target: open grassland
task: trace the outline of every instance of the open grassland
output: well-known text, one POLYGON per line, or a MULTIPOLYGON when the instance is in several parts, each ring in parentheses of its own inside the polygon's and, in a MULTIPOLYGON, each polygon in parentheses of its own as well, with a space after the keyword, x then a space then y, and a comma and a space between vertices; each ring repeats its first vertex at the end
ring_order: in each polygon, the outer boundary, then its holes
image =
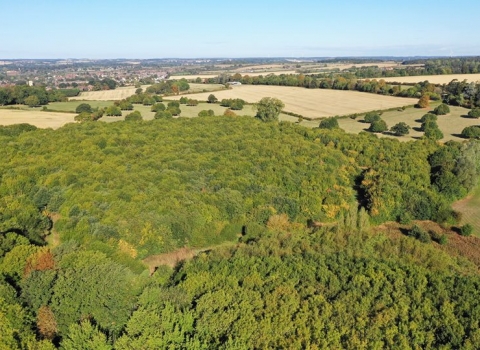
MULTIPOLYGON (((412 107, 402 111, 395 110, 384 112, 381 117, 385 120, 389 128, 400 122, 404 122, 412 128, 409 134, 405 136, 399 137, 388 134, 376 134, 380 137, 393 137, 403 141, 408 141, 417 139, 423 136, 423 132, 419 131, 421 124, 419 120, 423 115, 433 110, 437 104, 432 104, 430 108, 421 109, 412 107)), ((450 106, 451 113, 442 116, 438 116, 437 124, 445 136, 441 141, 445 142, 451 140, 460 141, 464 140, 459 136, 462 130, 468 126, 480 124, 480 120, 465 117, 469 110, 461 107, 450 106)), ((363 115, 355 119, 347 118, 338 119, 339 127, 350 133, 359 133, 368 129, 370 124, 363 122, 363 115)), ((301 125, 312 127, 318 127, 318 121, 302 121, 301 125)))
MULTIPOLYGON (((240 86, 235 86, 229 90, 219 91, 214 94, 219 100, 231 98, 240 98, 250 103, 258 102, 263 97, 276 97, 284 102, 286 111, 296 113, 309 118, 319 118, 338 115, 345 115, 366 112, 373 110, 394 108, 417 103, 419 99, 402 98, 350 91, 346 91, 319 89, 308 89, 296 87, 270 86, 263 86, 244 85, 240 86)), ((191 95, 192 98, 204 101, 208 99, 209 93, 191 95)), ((181 96, 171 96, 172 99, 179 99, 181 96)))
POLYGON ((55 129, 74 121, 74 114, 68 113, 45 112, 39 109, 23 110, 0 109, 0 125, 8 125, 26 123, 42 128, 51 128, 55 129))
POLYGON ((112 105, 114 101, 97 101, 94 100, 90 101, 86 101, 88 102, 80 101, 57 102, 49 103, 47 107, 49 110, 67 112, 75 112, 76 108, 81 104, 83 103, 87 103, 93 108, 104 108, 112 105))
POLYGON ((187 93, 209 92, 216 91, 225 89, 225 86, 222 84, 213 84, 193 83, 189 83, 190 88, 187 93))
MULTIPOLYGON (((133 85, 128 87, 122 87, 112 90, 106 90, 94 91, 82 92, 77 96, 69 98, 69 101, 79 100, 92 101, 90 100, 104 101, 121 100, 126 98, 134 94, 135 94, 136 89, 133 85)), ((141 87, 144 89, 149 86, 147 85, 141 87)))
POLYGON ((480 188, 479 184, 471 195, 466 198, 459 201, 453 204, 452 208, 462 214, 462 218, 460 224, 463 225, 467 223, 471 224, 474 228, 474 234, 480 238, 480 188))
POLYGON ((434 84, 447 84, 455 79, 462 81, 466 79, 469 82, 473 82, 480 81, 480 74, 453 74, 449 75, 429 75, 415 76, 401 77, 397 77, 381 78, 387 82, 411 83, 415 83, 427 81, 434 84))

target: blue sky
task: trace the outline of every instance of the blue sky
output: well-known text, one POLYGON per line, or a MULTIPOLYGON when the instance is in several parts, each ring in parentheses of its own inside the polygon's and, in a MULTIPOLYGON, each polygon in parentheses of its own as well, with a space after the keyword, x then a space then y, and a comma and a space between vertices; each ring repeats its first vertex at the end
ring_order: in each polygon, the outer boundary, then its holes
POLYGON ((0 24, 0 58, 86 58, 255 57, 385 56, 480 55, 480 37, 477 31, 480 0, 464 0, 460 2, 441 0, 410 1, 346 0, 315 1, 253 0, 232 1, 204 0, 163 1, 159 0, 128 1, 120 0, 15 0, 0 0, 0 11, 2 18, 0 24))

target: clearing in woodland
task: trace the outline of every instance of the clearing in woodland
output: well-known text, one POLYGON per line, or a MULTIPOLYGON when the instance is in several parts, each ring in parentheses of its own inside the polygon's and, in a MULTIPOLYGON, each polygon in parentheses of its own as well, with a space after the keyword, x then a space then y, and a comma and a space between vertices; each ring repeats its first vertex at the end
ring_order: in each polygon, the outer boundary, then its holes
MULTIPOLYGON (((219 91, 214 94, 218 100, 233 98, 239 98, 251 103, 256 103, 263 97, 276 97, 285 103, 285 111, 292 112, 312 119, 338 115, 346 115, 371 111, 374 110, 380 110, 416 104, 419 99, 393 97, 353 91, 345 91, 321 89, 309 89, 298 87, 268 86, 247 85, 240 85, 228 90, 219 91)), ((210 93, 191 94, 191 98, 203 101, 206 101, 210 93)), ((169 96, 168 99, 178 99, 183 96, 169 96)))
POLYGON ((467 223, 471 224, 474 228, 474 235, 480 237, 480 183, 473 193, 467 197, 453 204, 452 208, 462 214, 462 216, 460 224, 463 225, 467 223))

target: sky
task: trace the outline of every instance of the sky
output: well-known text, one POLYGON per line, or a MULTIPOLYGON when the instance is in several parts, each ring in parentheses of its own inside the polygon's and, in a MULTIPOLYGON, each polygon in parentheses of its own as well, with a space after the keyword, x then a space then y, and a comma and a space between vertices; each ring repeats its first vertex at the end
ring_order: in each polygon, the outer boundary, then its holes
POLYGON ((480 36, 477 31, 480 0, 416 0, 393 1, 389 0, 289 0, 223 0, 185 0, 181 1, 143 0, 134 1, 116 0, 0 0, 0 59, 41 58, 88 58, 92 59, 125 58, 137 59, 156 58, 314 57, 375 56, 447 56, 480 55, 480 36))

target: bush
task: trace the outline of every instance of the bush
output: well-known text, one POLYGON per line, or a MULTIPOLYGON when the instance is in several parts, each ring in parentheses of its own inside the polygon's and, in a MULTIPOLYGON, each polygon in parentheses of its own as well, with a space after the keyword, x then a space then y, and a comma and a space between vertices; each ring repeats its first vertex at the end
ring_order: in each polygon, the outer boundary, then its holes
POLYGON ((375 133, 380 133, 384 132, 388 130, 388 127, 385 121, 381 119, 373 122, 372 122, 368 130, 369 131, 375 133))
POLYGON ((451 112, 448 105, 443 103, 434 109, 434 113, 437 115, 445 115, 451 112))
POLYGON ((400 122, 392 127, 390 130, 393 133, 397 136, 403 136, 409 134, 409 132, 410 126, 403 122, 400 122))
POLYGON ((159 111, 154 115, 154 119, 170 119, 172 118, 172 114, 167 110, 165 111, 159 111))
POLYGON ((199 100, 193 99, 188 99, 187 104, 186 102, 187 106, 197 106, 199 102, 197 101, 199 100))
POLYGON ((464 128, 461 133, 462 137, 467 138, 480 139, 480 126, 470 126, 465 128, 464 128))
POLYGON ((83 112, 92 113, 92 108, 90 104, 85 103, 81 103, 81 104, 77 106, 75 112, 80 114, 81 113, 83 112))
POLYGON ((117 106, 110 106, 105 110, 105 114, 108 116, 121 116, 122 114, 121 109, 117 106))
POLYGON ((211 110, 203 110, 198 113, 199 118, 200 117, 204 117, 213 116, 215 115, 214 111, 210 109, 211 110))
POLYGON ((423 229, 417 225, 414 225, 410 231, 409 230, 408 235, 415 238, 424 243, 427 243, 431 241, 431 238, 428 232, 427 232, 423 229))
POLYGON ((364 120, 367 123, 372 123, 381 119, 380 114, 379 114, 376 112, 370 112, 365 115, 364 120))
POLYGON ((214 96, 216 95, 210 94, 208 97, 208 103, 215 103, 219 100, 214 96))
POLYGON ((131 113, 130 113, 125 117, 125 121, 140 121, 144 119, 139 111, 135 111, 131 113))
POLYGON ((230 109, 226 109, 223 115, 225 116, 229 116, 232 117, 237 116, 235 112, 234 112, 230 109))
POLYGON ((339 128, 339 126, 337 118, 331 117, 322 120, 319 125, 319 128, 324 129, 334 129, 339 128))
POLYGON ((429 139, 434 140, 439 140, 443 138, 444 136, 442 132, 435 123, 435 126, 431 124, 427 124, 424 131, 424 136, 429 139))
POLYGON ((420 108, 427 108, 429 105, 429 99, 430 99, 428 95, 425 94, 421 96, 417 104, 417 107, 420 108))
POLYGON ((468 236, 472 235, 473 231, 473 226, 470 224, 464 224, 460 229, 460 234, 463 236, 468 236))
POLYGON ((436 122, 438 118, 436 114, 428 113, 424 115, 423 115, 421 119, 420 118, 421 123, 424 123, 430 121, 434 121, 436 122))
POLYGON ((180 104, 187 104, 189 99, 186 97, 181 97, 179 101, 180 104))
POLYGON ((468 117, 472 118, 476 118, 476 119, 480 118, 480 108, 478 107, 476 107, 469 111, 468 116, 468 117))
POLYGON ((166 108, 164 104, 162 103, 154 103, 156 104, 152 105, 151 110, 153 112, 164 111, 166 108))

